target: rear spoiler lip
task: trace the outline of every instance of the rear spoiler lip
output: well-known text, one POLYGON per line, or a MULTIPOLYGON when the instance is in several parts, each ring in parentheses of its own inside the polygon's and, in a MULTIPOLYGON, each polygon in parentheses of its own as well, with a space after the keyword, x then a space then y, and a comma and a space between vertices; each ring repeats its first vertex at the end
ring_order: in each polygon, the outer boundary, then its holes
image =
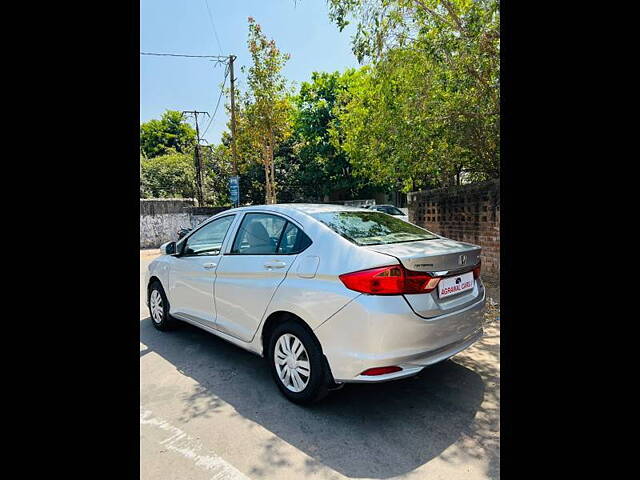
POLYGON ((440 277, 458 275, 469 272, 473 270, 478 266, 482 264, 480 259, 476 264, 458 269, 452 270, 437 271, 427 272, 426 273, 434 277, 440 277))
MULTIPOLYGON (((470 265, 466 265, 463 267, 458 269, 435 271, 425 271, 420 273, 425 273, 433 277, 441 277, 457 275, 470 272, 474 270, 478 266, 482 263, 480 257, 477 263, 470 265)), ((385 254, 395 258, 406 270, 411 270, 403 264, 401 258, 395 256, 389 253, 385 254)))

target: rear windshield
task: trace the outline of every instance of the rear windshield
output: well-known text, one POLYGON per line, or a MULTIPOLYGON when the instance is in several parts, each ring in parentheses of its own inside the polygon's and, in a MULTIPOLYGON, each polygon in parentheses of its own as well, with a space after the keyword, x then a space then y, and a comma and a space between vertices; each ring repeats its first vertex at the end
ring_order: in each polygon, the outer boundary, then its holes
POLYGON ((434 239, 438 237, 434 234, 419 227, 383 213, 374 211, 370 212, 353 211, 353 212, 347 211, 343 212, 334 212, 316 213, 311 216, 320 221, 345 238, 360 246, 373 245, 378 245, 434 239))

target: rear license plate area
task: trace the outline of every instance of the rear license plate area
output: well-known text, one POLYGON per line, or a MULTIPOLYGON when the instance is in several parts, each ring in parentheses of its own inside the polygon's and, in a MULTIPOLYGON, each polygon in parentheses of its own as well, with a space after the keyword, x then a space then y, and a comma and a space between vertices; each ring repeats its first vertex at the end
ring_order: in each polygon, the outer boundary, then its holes
POLYGON ((473 272, 468 272, 463 274, 444 278, 439 281, 438 288, 438 292, 439 298, 447 298, 473 289, 474 281, 473 272))

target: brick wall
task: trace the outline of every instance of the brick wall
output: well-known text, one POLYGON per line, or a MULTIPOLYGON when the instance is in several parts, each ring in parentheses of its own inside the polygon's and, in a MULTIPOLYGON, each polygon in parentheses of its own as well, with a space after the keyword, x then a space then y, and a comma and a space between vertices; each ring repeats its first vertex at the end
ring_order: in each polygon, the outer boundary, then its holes
POLYGON ((408 193, 409 221, 436 233, 452 239, 476 244, 482 247, 481 257, 483 274, 499 277, 500 267, 500 192, 499 179, 476 184, 408 193))

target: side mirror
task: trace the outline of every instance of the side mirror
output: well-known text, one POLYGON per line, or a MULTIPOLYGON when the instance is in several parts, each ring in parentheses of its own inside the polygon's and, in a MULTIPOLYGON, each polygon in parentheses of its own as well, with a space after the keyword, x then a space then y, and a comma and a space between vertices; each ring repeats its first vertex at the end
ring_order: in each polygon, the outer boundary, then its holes
POLYGON ((171 241, 173 242, 168 242, 161 245, 160 250, 161 254, 166 255, 172 255, 176 253, 176 242, 171 241))

